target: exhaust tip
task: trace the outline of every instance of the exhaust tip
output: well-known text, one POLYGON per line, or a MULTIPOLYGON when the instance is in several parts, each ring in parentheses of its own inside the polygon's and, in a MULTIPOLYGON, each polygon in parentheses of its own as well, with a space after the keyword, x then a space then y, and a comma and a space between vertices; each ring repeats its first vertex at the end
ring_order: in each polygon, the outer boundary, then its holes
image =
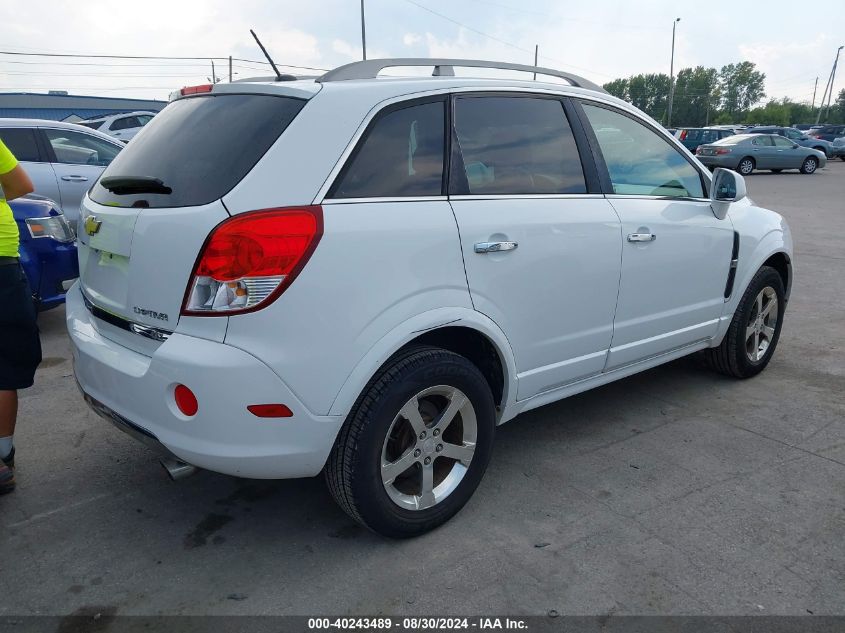
POLYGON ((194 474, 199 470, 197 467, 179 460, 170 458, 166 458, 159 461, 163 466, 171 480, 176 481, 186 478, 194 474))

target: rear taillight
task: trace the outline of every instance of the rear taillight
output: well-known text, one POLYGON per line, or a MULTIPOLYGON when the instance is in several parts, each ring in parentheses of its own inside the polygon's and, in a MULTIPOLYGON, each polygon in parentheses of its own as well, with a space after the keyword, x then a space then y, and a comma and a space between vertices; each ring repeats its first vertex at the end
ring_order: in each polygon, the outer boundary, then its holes
POLYGON ((299 207, 262 210, 235 216, 223 222, 215 228, 207 240, 197 260, 187 289, 182 311, 182 315, 209 316, 250 312, 264 307, 276 299, 291 283, 307 262, 322 236, 323 224, 321 206, 299 207))
POLYGON ((717 155, 722 155, 731 153, 731 149, 724 148, 720 148, 715 150, 714 154, 717 155))
POLYGON ((682 130, 679 136, 679 140, 685 140, 687 136, 688 132, 687 130, 682 130))

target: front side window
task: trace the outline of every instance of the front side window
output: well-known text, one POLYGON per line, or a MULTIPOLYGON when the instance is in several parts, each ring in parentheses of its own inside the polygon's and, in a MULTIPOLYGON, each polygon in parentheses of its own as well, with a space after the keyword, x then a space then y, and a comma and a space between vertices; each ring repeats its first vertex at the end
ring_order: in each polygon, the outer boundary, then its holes
POLYGON ((379 116, 373 121, 328 194, 329 198, 356 198, 437 196, 442 195, 445 146, 445 100, 413 105, 389 111, 379 116))
POLYGON ((753 138, 752 143, 753 145, 762 146, 773 146, 772 137, 765 135, 761 135, 753 138))
POLYGON ((794 143, 788 139, 778 136, 774 137, 773 136, 774 144, 779 147, 786 147, 791 148, 794 143))
POLYGON ((34 130, 30 128, 4 128, 0 130, 0 138, 18 161, 37 162, 40 160, 34 130))
POLYGON ((464 174, 456 173, 461 161, 454 161, 450 188, 452 194, 571 194, 586 193, 586 185, 578 149, 561 102, 555 99, 526 97, 472 96, 455 99, 454 126, 463 166, 464 174))
POLYGON ((801 139, 802 135, 799 131, 795 130, 785 130, 785 133, 788 138, 793 139, 801 139))
POLYGON ((667 197, 686 197, 701 198, 705 197, 701 176, 697 169, 674 147, 653 130, 629 117, 618 112, 602 107, 587 104, 583 104, 584 110, 593 129, 606 164, 614 193, 626 195, 645 195, 667 197))

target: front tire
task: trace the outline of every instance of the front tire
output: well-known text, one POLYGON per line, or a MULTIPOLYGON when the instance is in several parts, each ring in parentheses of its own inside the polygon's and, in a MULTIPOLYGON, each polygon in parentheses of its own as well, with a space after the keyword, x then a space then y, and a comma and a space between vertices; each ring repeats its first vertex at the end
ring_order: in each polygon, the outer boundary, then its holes
POLYGON ((704 356, 707 363, 711 368, 726 375, 738 378, 748 378, 759 374, 768 364, 777 346, 784 317, 785 297, 783 282, 778 272, 771 267, 763 266, 756 274, 741 298, 728 330, 722 342, 718 347, 705 350, 704 356))
POLYGON ((811 174, 815 172, 818 166, 819 161, 815 157, 811 156, 805 159, 800 169, 801 173, 806 174, 811 174))
POLYGON ((325 467, 325 477, 330 491, 341 508, 362 525, 384 536, 402 538, 420 535, 443 524, 458 512, 470 498, 481 480, 491 456, 495 425, 495 407, 489 384, 476 366, 460 355, 436 347, 416 347, 392 358, 370 382, 354 406, 340 432, 325 467))
POLYGON ((753 158, 749 157, 744 157, 746 158, 741 159, 738 165, 737 170, 741 175, 746 176, 751 174, 755 168, 755 162, 753 158))

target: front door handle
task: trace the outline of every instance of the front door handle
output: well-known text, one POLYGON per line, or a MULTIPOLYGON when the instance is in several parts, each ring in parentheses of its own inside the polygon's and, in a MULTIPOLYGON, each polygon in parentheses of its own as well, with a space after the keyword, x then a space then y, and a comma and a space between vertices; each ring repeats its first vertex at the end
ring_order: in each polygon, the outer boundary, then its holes
POLYGON ((650 242, 656 240, 657 236, 651 233, 631 233, 633 234, 628 234, 627 239, 628 242, 650 242))
POLYGON ((518 247, 518 243, 513 241, 503 241, 499 242, 481 242, 473 244, 475 253, 484 253, 508 251, 514 250, 518 247))
POLYGON ((75 182, 85 182, 89 179, 87 177, 76 175, 67 175, 60 178, 64 181, 75 182))

